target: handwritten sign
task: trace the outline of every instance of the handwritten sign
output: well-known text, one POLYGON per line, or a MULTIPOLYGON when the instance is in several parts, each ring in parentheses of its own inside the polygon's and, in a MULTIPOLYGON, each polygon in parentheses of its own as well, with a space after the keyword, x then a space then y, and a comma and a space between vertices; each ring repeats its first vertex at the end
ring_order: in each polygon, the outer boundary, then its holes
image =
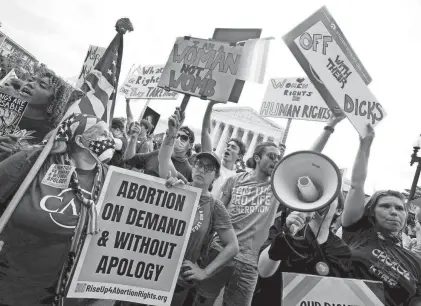
POLYGON ((323 7, 290 32, 284 36, 284 40, 318 91, 330 108, 339 105, 355 128, 362 137, 367 136, 367 123, 374 127, 385 118, 386 112, 367 86, 371 79, 352 49, 338 26, 325 7, 323 7))
POLYGON ((284 306, 325 306, 348 305, 361 305, 384 306, 384 292, 383 283, 374 281, 341 278, 329 277, 325 277, 284 272, 282 275, 282 300, 281 304, 284 306))
POLYGON ((99 235, 89 235, 84 244, 67 297, 82 298, 108 299, 133 302, 151 305, 170 305, 173 294, 190 234, 201 191, 193 187, 173 188, 169 189, 165 187, 165 180, 120 168, 110 167, 98 202, 99 220, 101 231, 99 235))
POLYGON ((120 89, 120 93, 124 94, 126 98, 135 99, 151 99, 174 100, 178 99, 178 93, 171 91, 167 91, 161 88, 157 87, 159 81, 164 67, 163 65, 151 65, 147 66, 139 67, 131 74, 127 78, 123 85, 120 89))
POLYGON ((183 38, 177 38, 158 85, 159 87, 210 100, 224 102, 228 101, 234 85, 239 68, 241 59, 242 47, 234 44, 194 38, 185 37, 183 38))
POLYGON ((90 46, 83 64, 82 69, 79 75, 76 85, 77 88, 80 88, 82 86, 86 76, 90 73, 92 69, 94 69, 96 65, 99 61, 103 55, 106 50, 106 48, 90 45, 90 46))
POLYGON ((0 136, 8 134, 13 134, 19 125, 19 123, 27 106, 28 102, 16 97, 7 94, 0 91, 0 136))
POLYGON ((263 101, 260 111, 260 115, 265 117, 286 118, 298 119, 312 121, 326 121, 331 117, 331 113, 323 99, 308 78, 280 78, 276 79, 270 79, 263 101))

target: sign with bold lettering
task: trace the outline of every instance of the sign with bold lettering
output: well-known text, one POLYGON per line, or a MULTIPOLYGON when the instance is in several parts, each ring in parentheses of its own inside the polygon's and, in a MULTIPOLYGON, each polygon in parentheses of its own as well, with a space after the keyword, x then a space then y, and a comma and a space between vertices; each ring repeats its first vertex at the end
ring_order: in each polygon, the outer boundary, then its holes
POLYGON ((94 69, 96 65, 100 60, 106 50, 106 48, 90 45, 80 73, 75 87, 79 88, 82 86, 86 76, 90 73, 92 69, 94 69))
POLYGON ((163 65, 151 65, 149 66, 138 67, 134 72, 129 75, 121 88, 119 92, 125 95, 126 98, 131 99, 151 99, 172 100, 176 100, 178 97, 178 93, 171 91, 167 91, 161 88, 157 87, 159 81, 164 67, 163 65))
POLYGON ((165 187, 165 180, 120 168, 110 167, 98 202, 99 220, 101 231, 98 235, 88 235, 84 244, 68 293, 68 297, 81 298, 108 299, 133 302, 151 305, 170 305, 186 249, 200 196, 201 190, 189 186, 169 188, 165 187))
POLYGON ((284 272, 282 275, 282 284, 283 288, 282 293, 282 300, 281 304, 284 306, 328 306, 344 305, 363 306, 369 305, 376 306, 384 306, 384 294, 383 283, 373 281, 319 276, 284 272))
POLYGON ((7 94, 0 91, 0 136, 9 134, 13 134, 19 125, 20 121, 27 106, 28 102, 16 97, 7 94))
POLYGON ((159 82, 158 87, 183 93, 189 95, 199 97, 203 99, 223 102, 227 102, 232 92, 239 68, 242 55, 242 47, 235 44, 214 41, 187 37, 178 37, 175 43, 159 82))
POLYGON ((367 86, 372 80, 354 52, 335 21, 324 6, 282 38, 285 42, 325 101, 330 108, 339 105, 355 128, 362 137, 367 136, 367 125, 375 126, 386 117, 386 112, 367 86))
POLYGON ((331 113, 325 102, 309 79, 307 78, 280 78, 278 79, 270 79, 263 101, 260 111, 260 115, 266 117, 285 118, 298 119, 312 121, 326 121, 331 117, 331 113))

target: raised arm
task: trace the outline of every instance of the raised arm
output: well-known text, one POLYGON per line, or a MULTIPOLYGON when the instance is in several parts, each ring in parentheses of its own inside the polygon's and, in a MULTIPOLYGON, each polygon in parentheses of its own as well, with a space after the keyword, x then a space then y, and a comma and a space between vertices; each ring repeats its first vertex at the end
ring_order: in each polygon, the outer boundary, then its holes
POLYGON ((336 125, 345 118, 345 114, 341 111, 339 107, 337 107, 332 110, 332 115, 328 121, 323 131, 311 148, 311 150, 320 153, 322 152, 330 137, 333 132, 336 125))
POLYGON ((129 132, 128 140, 128 144, 126 149, 124 153, 123 160, 127 161, 134 157, 136 153, 137 142, 141 129, 139 125, 135 124, 134 124, 129 132))
POLYGON ((130 99, 126 99, 126 110, 127 122, 127 126, 131 126, 130 125, 134 120, 133 114, 130 106, 130 99))
POLYGON ((168 129, 166 134, 164 138, 158 154, 159 168, 159 174, 161 178, 167 178, 170 172, 175 175, 177 172, 172 162, 171 157, 173 150, 176 137, 177 137, 178 131, 182 124, 184 114, 181 114, 178 107, 177 108, 173 115, 169 118, 168 123, 168 129))
POLYGON ((364 187, 367 176, 368 163, 372 142, 374 138, 374 129, 370 126, 368 126, 369 131, 367 136, 363 139, 360 138, 360 144, 354 164, 351 179, 351 186, 344 204, 344 210, 342 216, 342 225, 346 227, 351 225, 358 221, 362 216, 364 211, 365 197, 364 187))
POLYGON ((215 104, 219 103, 221 102, 213 101, 209 101, 208 105, 205 112, 202 124, 201 138, 202 152, 212 152, 211 130, 211 117, 212 109, 215 104))

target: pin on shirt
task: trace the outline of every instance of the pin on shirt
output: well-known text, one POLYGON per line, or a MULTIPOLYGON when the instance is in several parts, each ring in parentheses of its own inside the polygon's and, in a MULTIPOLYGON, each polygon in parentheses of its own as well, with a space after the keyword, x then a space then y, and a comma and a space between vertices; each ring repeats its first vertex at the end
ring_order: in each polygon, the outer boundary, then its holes
POLYGON ((69 165, 53 164, 49 167, 49 168, 42 181, 42 184, 55 188, 61 189, 68 188, 71 178, 73 171, 75 171, 75 167, 69 165))

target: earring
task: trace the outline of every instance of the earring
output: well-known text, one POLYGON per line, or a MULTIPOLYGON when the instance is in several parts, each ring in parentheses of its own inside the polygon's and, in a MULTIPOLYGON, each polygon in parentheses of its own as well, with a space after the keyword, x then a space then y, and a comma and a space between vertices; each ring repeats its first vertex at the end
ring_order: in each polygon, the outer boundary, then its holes
POLYGON ((47 108, 47 110, 46 108, 47 113, 51 114, 53 111, 53 104, 50 104, 47 108))

